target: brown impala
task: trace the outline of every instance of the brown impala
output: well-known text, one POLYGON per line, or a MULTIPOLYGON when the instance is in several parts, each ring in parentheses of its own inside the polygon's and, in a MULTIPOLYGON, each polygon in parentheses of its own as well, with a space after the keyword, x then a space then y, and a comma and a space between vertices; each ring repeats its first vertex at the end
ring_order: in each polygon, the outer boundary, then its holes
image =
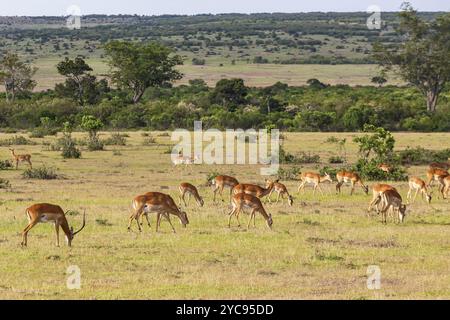
POLYGON ((224 175, 219 175, 221 176, 216 176, 211 182, 214 187, 214 191, 213 189, 214 195, 213 202, 215 202, 216 198, 216 194, 218 190, 219 192, 223 202, 223 194, 222 194, 224 187, 230 188, 230 200, 231 202, 232 191, 233 187, 239 184, 238 180, 235 178, 230 176, 224 175))
POLYGON ((427 184, 429 188, 434 180, 435 181, 440 182, 441 179, 450 174, 449 173, 449 172, 445 170, 436 168, 431 168, 427 170, 427 184))
POLYGON ((197 202, 197 203, 201 208, 204 204, 204 200, 199 194, 197 189, 194 185, 184 182, 186 183, 182 183, 179 185, 180 197, 180 201, 181 199, 186 207, 189 203, 191 198, 191 194, 194 197, 197 202), (188 201, 186 205, 185 196, 187 192, 188 197, 188 201))
POLYGON ((332 179, 328 173, 327 173, 323 176, 317 173, 311 172, 305 172, 300 175, 301 183, 298 188, 298 192, 303 191, 304 193, 304 188, 306 184, 313 184, 313 195, 315 194, 317 187, 319 190, 323 196, 323 192, 321 186, 320 188, 320 183, 322 183, 326 181, 332 182, 332 179))
POLYGON ((27 235, 30 230, 38 223, 53 222, 55 226, 56 236, 56 246, 60 247, 59 246, 59 229, 60 225, 65 234, 67 243, 70 248, 71 243, 75 235, 81 231, 85 226, 85 212, 83 218, 83 223, 81 227, 78 231, 74 232, 73 227, 69 227, 69 225, 64 212, 60 206, 46 203, 39 203, 31 206, 26 209, 26 213, 29 223, 23 231, 22 236, 22 246, 27 246, 27 235))
POLYGON ((448 175, 444 177, 440 181, 442 185, 441 192, 444 199, 447 199, 449 191, 450 191, 450 175, 448 175))
POLYGON ((240 194, 238 193, 243 193, 250 194, 256 197, 261 198, 269 194, 270 194, 274 187, 275 183, 278 183, 278 179, 274 181, 266 180, 266 188, 257 185, 251 184, 239 184, 235 186, 232 190, 233 195, 240 194))
POLYGON ((9 149, 11 152, 13 157, 16 164, 16 171, 18 168, 19 162, 27 162, 29 165, 32 169, 31 156, 30 154, 17 154, 15 153, 15 149, 9 149))
POLYGON ((387 216, 388 212, 391 212, 394 218, 394 222, 398 220, 399 224, 403 222, 406 214, 406 205, 402 204, 402 198, 399 193, 395 190, 387 190, 383 192, 378 196, 381 197, 382 209, 381 208, 382 217, 382 221, 385 225, 387 222, 387 216))
POLYGON ((425 195, 426 199, 426 200, 428 204, 430 203, 432 198, 431 193, 428 192, 426 184, 423 180, 417 177, 411 177, 408 182, 409 186, 409 190, 407 194, 407 197, 408 201, 412 199, 412 203, 415 202, 418 192, 420 192, 422 197, 423 200, 425 195), (415 189, 415 194, 413 199, 412 194, 412 193, 415 189))
POLYGON ((382 184, 378 183, 373 186, 372 189, 373 196, 372 200, 369 205, 368 210, 368 215, 369 215, 373 206, 375 206, 377 213, 379 213, 379 205, 381 205, 381 199, 382 201, 381 194, 384 192, 388 190, 393 190, 397 191, 396 188, 390 185, 386 184, 382 184))
POLYGON ((150 228, 150 223, 148 217, 148 213, 153 212, 157 212, 156 232, 158 232, 161 220, 161 216, 164 216, 170 224, 174 233, 176 232, 170 220, 170 214, 177 216, 184 228, 189 222, 186 212, 182 211, 175 203, 171 196, 160 192, 149 192, 145 194, 135 197, 132 202, 132 206, 134 210, 129 219, 128 230, 130 230, 132 222, 135 218, 140 232, 141 230, 139 219, 141 215, 145 215, 150 228))
POLYGON ((337 173, 336 176, 338 182, 336 186, 336 189, 339 194, 341 190, 341 186, 345 183, 350 183, 351 185, 351 190, 350 195, 352 195, 354 191, 355 185, 358 184, 362 187, 366 195, 368 194, 368 186, 365 185, 362 181, 359 175, 356 173, 343 170, 337 173))
POLYGON ((268 227, 272 228, 273 221, 271 214, 267 214, 261 203, 260 199, 252 195, 243 193, 239 193, 232 196, 232 209, 229 213, 228 227, 230 227, 231 221, 232 216, 235 215, 238 222, 238 227, 240 227, 239 216, 240 213, 243 208, 251 209, 250 219, 249 219, 247 227, 249 229, 252 218, 255 226, 255 215, 257 211, 263 216, 266 221, 268 227))
MULTIPOLYGON (((285 185, 281 183, 277 182, 275 182, 272 190, 269 194, 267 198, 270 204, 271 200, 271 196, 274 191, 277 193, 276 203, 278 203, 281 195, 282 203, 286 194, 289 206, 293 206, 293 198, 289 193, 285 185)), ((266 184, 266 188, 270 187, 270 182, 272 181, 267 180, 266 184)))

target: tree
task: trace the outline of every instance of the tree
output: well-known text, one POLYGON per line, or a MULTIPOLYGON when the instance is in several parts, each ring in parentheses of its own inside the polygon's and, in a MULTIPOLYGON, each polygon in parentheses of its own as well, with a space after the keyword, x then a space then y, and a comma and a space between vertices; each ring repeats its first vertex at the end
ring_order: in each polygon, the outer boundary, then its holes
POLYGON ((105 51, 109 58, 109 64, 112 68, 110 76, 113 82, 120 88, 126 88, 132 92, 132 99, 133 103, 139 102, 147 88, 170 85, 172 81, 178 80, 182 78, 182 74, 174 68, 177 65, 182 64, 181 57, 177 55, 171 56, 171 50, 163 45, 156 43, 142 44, 123 41, 111 41, 105 47, 105 51))
POLYGON ((380 87, 387 82, 387 79, 385 77, 381 76, 374 76, 376 77, 372 77, 371 80, 372 83, 378 84, 379 87, 380 85, 380 87))
POLYGON ((55 91, 62 96, 70 97, 77 101, 80 105, 84 105, 86 101, 92 104, 97 102, 99 97, 103 91, 108 91, 108 86, 106 80, 97 81, 95 76, 90 75, 88 72, 93 70, 85 61, 82 56, 77 56, 74 60, 67 58, 57 64, 57 69, 59 73, 67 78, 64 84, 57 84, 55 87, 55 91))
POLYGON ((364 127, 363 132, 371 133, 373 134, 356 137, 352 140, 358 144, 359 149, 359 153, 364 157, 362 158, 368 160, 372 153, 375 153, 375 158, 380 162, 388 160, 392 158, 395 142, 394 138, 390 131, 386 130, 382 127, 378 127, 371 125, 366 124, 364 127))
POLYGON ((26 63, 21 61, 17 54, 9 52, 7 52, 0 61, 0 81, 4 84, 6 93, 6 97, 7 101, 14 101, 17 95, 23 93, 27 93, 33 90, 36 85, 36 80, 35 82, 32 78, 38 69, 26 63))
POLYGON ((217 82, 215 87, 211 94, 211 99, 212 101, 230 109, 234 108, 237 106, 246 102, 245 98, 249 89, 244 85, 244 80, 239 78, 235 78, 233 79, 222 79, 217 82))
POLYGON ((427 22, 419 18, 416 12, 409 3, 403 3, 403 11, 399 13, 400 19, 400 23, 398 31, 406 40, 398 46, 392 47, 388 47, 378 43, 374 45, 374 59, 387 71, 392 70, 398 74, 403 79, 419 89, 426 98, 427 111, 431 112, 435 112, 439 96, 446 84, 450 79, 450 14, 447 13, 440 16, 431 22, 427 22))
POLYGON ((308 78, 307 83, 311 88, 322 89, 323 89, 327 87, 328 86, 317 79, 313 78, 314 79, 309 79, 308 78))
POLYGON ((98 138, 97 132, 103 127, 103 123, 98 119, 95 117, 91 115, 86 115, 82 117, 81 124, 81 128, 86 131, 88 132, 88 143, 87 145, 89 150, 93 151, 96 150, 102 150, 103 148, 103 144, 98 138))

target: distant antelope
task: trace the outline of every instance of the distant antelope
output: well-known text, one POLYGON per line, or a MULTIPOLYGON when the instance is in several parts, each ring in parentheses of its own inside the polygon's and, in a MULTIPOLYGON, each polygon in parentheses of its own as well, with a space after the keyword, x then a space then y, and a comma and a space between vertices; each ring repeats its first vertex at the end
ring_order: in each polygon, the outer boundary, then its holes
POLYGON ((29 165, 32 169, 31 156, 30 154, 17 154, 15 153, 15 149, 10 149, 12 148, 8 149, 11 151, 13 157, 16 164, 16 171, 18 168, 19 162, 27 162, 29 165))
POLYGON ((381 211, 382 215, 382 221, 385 225, 387 222, 387 215, 390 211, 394 218, 394 222, 402 223, 406 215, 406 205, 402 204, 402 198, 399 193, 395 190, 387 190, 381 193, 380 196, 382 200, 381 202, 383 207, 381 211))
POLYGON ((242 193, 250 194, 256 197, 261 198, 271 193, 274 187, 275 183, 278 183, 278 180, 273 181, 269 180, 266 180, 266 187, 262 187, 254 184, 240 184, 236 185, 232 190, 233 195, 237 194, 242 193))
POLYGON ((185 156, 183 156, 180 154, 171 159, 173 160, 172 161, 175 166, 184 164, 186 167, 195 163, 195 160, 197 160, 200 158, 196 155, 195 157, 185 156))
POLYGON ((384 163, 382 163, 377 166, 381 171, 387 172, 385 173, 390 173, 392 170, 392 166, 389 165, 384 163))
POLYGON ((427 170, 427 186, 430 187, 433 181, 435 181, 439 182, 441 179, 442 178, 450 174, 449 173, 449 172, 445 170, 436 168, 431 168, 427 170))
POLYGON ((53 222, 55 226, 56 238, 56 246, 60 247, 59 246, 59 228, 60 226, 65 234, 67 243, 70 248, 73 239, 75 235, 79 233, 85 226, 85 212, 83 215, 83 222, 81 227, 78 231, 74 232, 72 227, 70 227, 66 218, 66 215, 60 206, 46 203, 39 203, 31 206, 26 209, 26 213, 29 223, 23 231, 22 234, 22 246, 27 246, 27 237, 28 233, 36 224, 40 223, 53 222))
POLYGON ((382 198, 380 197, 382 193, 388 190, 392 190, 396 191, 398 190, 394 187, 390 185, 386 184, 382 184, 378 183, 380 184, 375 184, 372 188, 373 197, 370 203, 367 212, 368 210, 368 215, 369 215, 374 205, 378 214, 379 212, 379 207, 381 203, 382 198))
POLYGON ((272 216, 266 212, 259 198, 255 196, 248 194, 243 193, 239 193, 232 196, 232 209, 229 213, 228 228, 231 224, 231 219, 234 214, 238 222, 238 227, 240 227, 239 216, 240 212, 245 208, 251 209, 250 218, 247 227, 248 229, 253 218, 254 226, 255 226, 255 215, 257 211, 263 216, 266 221, 268 227, 271 228, 273 223, 272 216))
POLYGON ((184 182, 179 185, 180 197, 180 201, 182 200, 186 208, 190 201, 192 195, 195 199, 200 207, 204 206, 204 201, 202 197, 199 194, 197 188, 193 185, 189 183, 184 182), (188 196, 188 204, 186 204, 185 198, 186 192, 188 196))
POLYGON ((350 195, 352 195, 354 191, 355 185, 358 184, 362 187, 366 195, 368 194, 368 186, 365 185, 362 181, 359 175, 356 173, 343 170, 337 173, 336 176, 338 182, 336 186, 336 189, 339 194, 341 190, 341 186, 345 183, 350 183, 351 185, 351 190, 350 195))
POLYGON ((158 232, 161 220, 161 216, 164 216, 171 226, 174 233, 176 232, 170 220, 170 214, 176 215, 179 219, 184 228, 189 222, 186 212, 182 211, 175 203, 171 196, 160 192, 149 192, 145 194, 135 197, 132 202, 132 206, 134 210, 129 219, 128 230, 131 230, 131 224, 133 220, 136 220, 139 231, 141 231, 141 227, 139 221, 140 215, 145 215, 150 228, 150 223, 148 217, 148 213, 153 212, 157 212, 156 232, 158 232))
MULTIPOLYGON (((285 185, 281 183, 277 182, 274 182, 274 184, 273 189, 272 189, 267 197, 267 198, 270 204, 271 200, 271 196, 274 191, 278 193, 277 194, 276 203, 278 203, 281 195, 282 203, 285 195, 287 195, 287 198, 289 206, 293 206, 293 199, 291 195, 289 193, 285 185)), ((270 182, 268 179, 266 183, 266 188, 270 188, 270 182)))
POLYGON ((408 182, 409 186, 409 190, 407 196, 408 202, 411 198, 412 199, 412 203, 414 203, 416 199, 418 192, 422 193, 421 194, 422 199, 424 199, 424 195, 426 197, 426 201, 428 204, 430 203, 432 198, 431 193, 428 192, 426 182, 421 179, 417 177, 411 177, 408 182), (415 189, 415 194, 413 199, 412 194, 412 193, 415 189))
POLYGON ((333 182, 331 177, 328 173, 324 173, 326 174, 322 176, 320 174, 312 172, 305 172, 300 175, 301 183, 298 188, 298 192, 303 191, 306 184, 313 184, 313 196, 318 188, 322 195, 323 195, 322 187, 321 189, 320 184, 326 181, 333 182))
POLYGON ((233 187, 234 187, 239 184, 238 180, 235 178, 230 176, 224 175, 219 175, 212 179, 211 183, 214 188, 213 193, 214 191, 214 195, 213 202, 217 201, 216 200, 216 193, 219 192, 223 202, 223 194, 222 194, 224 187, 230 188, 230 200, 231 202, 232 191, 233 187))

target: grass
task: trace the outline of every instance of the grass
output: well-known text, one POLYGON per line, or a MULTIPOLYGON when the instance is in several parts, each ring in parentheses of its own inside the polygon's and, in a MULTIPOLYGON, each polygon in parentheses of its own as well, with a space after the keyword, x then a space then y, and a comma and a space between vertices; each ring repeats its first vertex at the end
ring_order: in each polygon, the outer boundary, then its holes
MULTIPOLYGON (((42 138, 32 138, 37 144, 17 147, 17 153, 31 153, 34 166, 57 167, 65 180, 24 180, 20 174, 28 167, 22 163, 17 170, 0 170, 1 177, 10 181, 11 189, 1 189, 0 218, 0 299, 103 299, 238 298, 373 299, 450 298, 450 277, 448 273, 448 256, 450 229, 449 202, 435 198, 430 206, 419 200, 410 208, 404 225, 382 225, 378 217, 367 218, 364 213, 371 197, 364 195, 360 189, 351 198, 348 187, 337 197, 333 191, 334 185, 324 185, 325 196, 312 197, 311 187, 302 196, 296 193, 298 181, 286 181, 287 188, 294 196, 294 207, 283 204, 265 204, 274 219, 273 232, 267 228, 261 217, 257 216, 256 229, 237 228, 235 222, 231 229, 227 228, 226 203, 213 204, 211 188, 202 186, 211 171, 235 175, 241 181, 264 183, 258 167, 247 165, 194 166, 186 169, 172 167, 169 154, 164 154, 171 137, 152 132, 157 144, 144 146, 142 132, 130 132, 126 146, 106 147, 106 151, 94 152, 83 151, 83 159, 62 159, 59 152, 42 151, 42 138), (187 210, 190 222, 186 230, 172 217, 177 233, 173 235, 167 222, 163 221, 160 234, 154 233, 155 215, 151 215, 152 231, 144 224, 144 232, 139 234, 134 224, 132 233, 126 230, 131 200, 135 195, 150 191, 168 192, 178 201, 177 185, 183 181, 195 183, 205 200, 205 207, 199 208, 193 201, 187 210), (26 250, 20 247, 20 233, 27 223, 24 209, 35 202, 58 203, 63 209, 81 213, 86 209, 87 227, 74 239, 72 248, 67 248, 61 235, 61 248, 54 247, 54 228, 48 224, 38 224, 30 233, 26 250), (366 286, 368 265, 378 265, 381 270, 381 290, 368 290, 366 286), (67 268, 75 264, 81 268, 81 290, 66 289, 67 268)), ((294 153, 302 151, 320 154, 323 161, 336 153, 332 145, 323 142, 332 135, 351 141, 352 133, 286 133, 285 150, 294 153)), ((441 143, 450 139, 450 133, 394 133, 399 148, 422 145, 437 150, 446 147, 441 143)), ((68 214, 69 223, 76 229, 82 224, 82 214, 68 214)), ((425 167, 408 167, 409 174, 424 176, 425 167)), ((347 150, 352 162, 357 148, 353 143, 348 143, 347 150)), ((11 158, 7 147, 0 147, 0 160, 11 158)), ((406 197, 407 183, 394 183, 406 197)), ((315 170, 315 165, 304 165, 302 170, 315 170)), ((243 214, 241 225, 246 225, 248 216, 243 214)), ((13 135, 0 134, 0 140, 13 135)), ((101 133, 100 138, 108 137, 110 133, 101 133)), ((47 142, 57 137, 45 137, 47 142)), ((83 135, 74 133, 76 139, 83 135)))

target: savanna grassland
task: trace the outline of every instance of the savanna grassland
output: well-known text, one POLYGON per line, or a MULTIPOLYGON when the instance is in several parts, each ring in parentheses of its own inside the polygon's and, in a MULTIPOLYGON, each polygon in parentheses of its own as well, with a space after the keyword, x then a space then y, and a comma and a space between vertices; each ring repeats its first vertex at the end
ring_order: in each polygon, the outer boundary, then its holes
MULTIPOLYGON (((0 177, 10 181, 11 189, 0 189, 0 299, 110 299, 127 298, 150 299, 162 298, 223 299, 241 298, 310 299, 375 299, 450 298, 450 258, 450 227, 449 202, 435 196, 430 206, 419 199, 410 206, 405 223, 382 225, 378 216, 366 217, 366 210, 371 197, 364 195, 360 187, 352 197, 347 186, 339 197, 334 193, 334 185, 324 185, 325 195, 313 197, 310 187, 302 196, 296 192, 299 181, 283 181, 294 196, 294 204, 291 208, 286 204, 265 204, 266 209, 273 215, 273 231, 268 229, 261 216, 257 216, 256 228, 246 229, 248 215, 242 213, 240 229, 233 220, 232 228, 227 227, 227 202, 213 204, 211 187, 206 185, 208 173, 215 172, 236 176, 242 182, 264 183, 265 176, 259 175, 259 166, 243 165, 195 165, 186 169, 172 166, 168 152, 171 143, 169 136, 156 131, 151 133, 156 139, 156 144, 142 145, 145 138, 140 132, 128 132, 127 146, 108 146, 105 151, 90 152, 83 150, 82 159, 63 160, 59 152, 48 151, 42 141, 51 142, 55 137, 36 138, 37 145, 16 146, 17 153, 31 153, 34 167, 55 167, 63 178, 55 180, 26 180, 20 175, 26 166, 0 171, 0 177), (134 223, 132 232, 126 232, 132 197, 150 191, 168 192, 178 201, 178 183, 188 181, 198 186, 200 193, 205 199, 205 206, 200 208, 192 201, 187 210, 190 222, 185 230, 175 217, 171 218, 178 233, 173 234, 168 223, 163 220, 159 234, 154 231, 155 215, 151 215, 152 231, 144 224, 144 232, 139 234, 134 223), (73 248, 68 248, 62 240, 60 248, 55 247, 53 225, 41 223, 30 231, 27 248, 20 248, 20 232, 26 225, 25 208, 36 202, 60 203, 64 210, 74 210, 67 220, 76 229, 80 226, 84 208, 87 216, 87 227, 73 239, 73 248), (71 264, 81 268, 81 290, 66 289, 66 270, 71 264), (381 270, 381 290, 367 290, 367 271, 369 265, 378 265, 381 270)), ((325 142, 329 136, 347 137, 350 142, 352 133, 287 133, 284 146, 288 152, 310 151, 319 154, 323 160, 336 153, 335 147, 325 142)), ((437 150, 448 147, 450 133, 394 133, 397 149, 419 146, 437 150)), ((347 149, 350 162, 356 159, 357 145, 349 143, 347 149)), ((424 177, 425 167, 409 167, 407 173, 424 177)), ((407 182, 393 182, 406 199, 407 182)), ((5 146, 0 148, 0 160, 10 159, 9 149, 5 146)), ((315 170, 317 165, 305 165, 301 170, 315 170)), ((12 135, 0 134, 0 140, 12 135)), ((110 133, 102 133, 101 137, 107 137, 110 133)))

